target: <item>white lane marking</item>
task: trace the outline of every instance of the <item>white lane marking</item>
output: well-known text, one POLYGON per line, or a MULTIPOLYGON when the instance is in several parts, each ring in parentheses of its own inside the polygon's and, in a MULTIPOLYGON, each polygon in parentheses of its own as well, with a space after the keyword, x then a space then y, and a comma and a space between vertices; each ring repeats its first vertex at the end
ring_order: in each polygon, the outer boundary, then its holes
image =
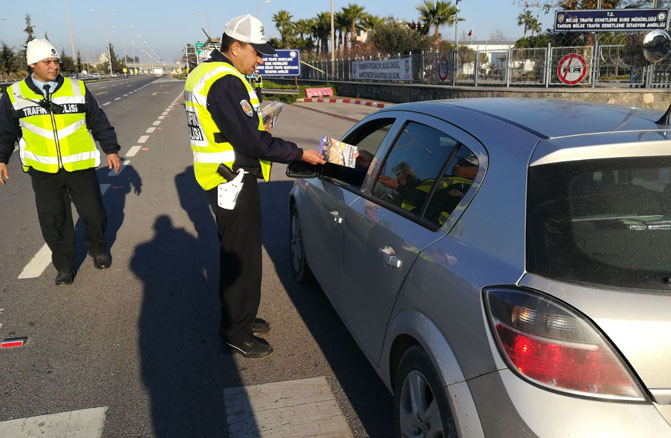
MULTIPOLYGON (((35 278, 39 277, 46 268, 51 262, 51 251, 45 243, 42 247, 24 268, 17 278, 22 279, 35 278)), ((0 436, 14 436, 12 435, 4 435, 0 433, 0 436)))
POLYGON ((127 97, 128 96, 128 92, 127 94, 124 94, 123 97, 127 97))
POLYGON ((130 164, 130 160, 126 160, 124 159, 119 170, 119 172, 118 174, 114 172, 114 169, 112 169, 108 172, 108 176, 117 176, 121 174, 125 168, 126 166, 130 164))
POLYGON ((164 116, 168 115, 169 111, 164 111, 162 114, 162 116, 164 116))
POLYGON ((147 135, 143 135, 138 139, 137 143, 145 143, 148 139, 151 136, 147 135))
POLYGON ((125 155, 128 157, 133 157, 140 151, 141 147, 142 146, 136 145, 134 147, 133 145, 125 155))
POLYGON ((102 105, 105 106, 106 106, 110 104, 112 102, 107 102, 102 105))
POLYGON ((153 123, 154 126, 157 126, 161 124, 161 121, 159 120, 155 121, 153 123))
POLYGON ((107 407, 94 408, 60 413, 5 421, 0 423, 0 437, 24 438, 42 437, 51 438, 98 438, 102 436, 106 414, 107 407))
POLYGON ((345 418, 340 410, 324 376, 320 377, 224 389, 224 403, 227 419, 229 435, 238 438, 248 438, 261 436, 312 437, 326 436, 333 437, 351 438, 352 434, 345 418))
POLYGON ((117 101, 121 99, 121 98, 122 97, 118 97, 113 100, 117 101))
POLYGON ((152 133, 154 132, 156 128, 154 127, 150 127, 145 131, 148 133, 152 133))
POLYGON ((162 120, 166 118, 164 117, 166 116, 162 115, 157 117, 159 118, 157 119, 162 120))

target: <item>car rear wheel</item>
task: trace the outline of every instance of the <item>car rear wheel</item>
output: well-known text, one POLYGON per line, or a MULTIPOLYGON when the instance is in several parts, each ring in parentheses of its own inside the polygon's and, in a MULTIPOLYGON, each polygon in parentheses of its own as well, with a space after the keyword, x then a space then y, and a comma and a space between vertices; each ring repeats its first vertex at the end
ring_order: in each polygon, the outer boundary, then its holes
POLYGON ((296 207, 292 204, 290 212, 290 252, 292 271, 297 282, 303 284, 311 282, 313 278, 306 260, 303 242, 301 224, 296 207))
POLYGON ((394 403, 395 415, 395 437, 408 438, 457 438, 456 428, 446 395, 436 371, 425 351, 420 347, 416 345, 411 347, 404 353, 396 374, 395 399, 394 403))

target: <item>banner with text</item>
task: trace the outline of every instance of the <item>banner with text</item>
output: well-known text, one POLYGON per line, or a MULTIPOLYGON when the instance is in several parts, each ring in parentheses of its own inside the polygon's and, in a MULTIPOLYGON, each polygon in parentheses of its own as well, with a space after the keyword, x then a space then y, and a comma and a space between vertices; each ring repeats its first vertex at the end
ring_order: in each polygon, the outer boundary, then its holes
POLYGON ((382 80, 399 80, 412 81, 412 57, 406 58, 379 60, 357 61, 352 62, 352 75, 353 79, 382 80))

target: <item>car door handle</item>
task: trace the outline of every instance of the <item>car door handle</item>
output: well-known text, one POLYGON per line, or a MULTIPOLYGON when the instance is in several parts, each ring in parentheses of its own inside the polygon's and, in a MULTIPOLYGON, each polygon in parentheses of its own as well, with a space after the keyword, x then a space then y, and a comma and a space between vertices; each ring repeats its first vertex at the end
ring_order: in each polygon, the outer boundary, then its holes
POLYGON ((337 210, 333 210, 329 212, 333 222, 337 225, 337 224, 341 224, 343 222, 343 218, 340 216, 338 211, 337 210))
POLYGON ((392 247, 388 246, 383 247, 385 248, 379 248, 378 253, 381 257, 383 262, 387 265, 397 269, 401 268, 402 264, 401 260, 395 255, 395 252, 392 247))

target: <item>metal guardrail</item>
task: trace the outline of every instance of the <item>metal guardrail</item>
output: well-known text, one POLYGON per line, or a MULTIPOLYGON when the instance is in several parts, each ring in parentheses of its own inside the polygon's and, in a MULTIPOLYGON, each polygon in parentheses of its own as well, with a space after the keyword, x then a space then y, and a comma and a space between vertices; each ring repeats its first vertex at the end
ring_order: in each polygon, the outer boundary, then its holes
POLYGON ((263 88, 262 91, 263 94, 268 94, 289 95, 295 95, 299 94, 299 90, 297 89, 271 89, 263 88))

